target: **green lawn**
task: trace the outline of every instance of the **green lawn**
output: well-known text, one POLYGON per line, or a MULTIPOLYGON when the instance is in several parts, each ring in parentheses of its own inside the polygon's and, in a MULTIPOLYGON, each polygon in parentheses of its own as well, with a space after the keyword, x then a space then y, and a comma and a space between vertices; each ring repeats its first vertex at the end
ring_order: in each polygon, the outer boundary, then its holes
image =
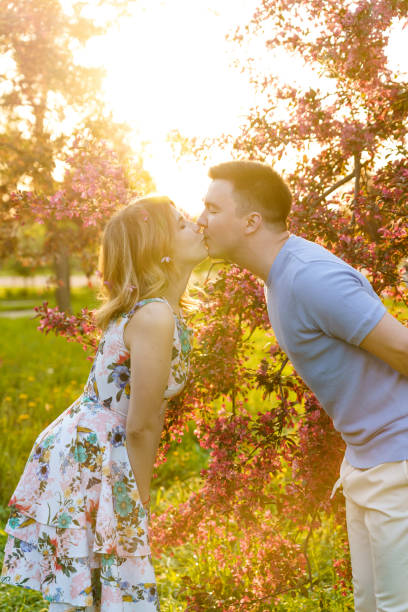
MULTIPOLYGON (((36 330, 37 321, 27 317, 12 319, 0 317, 0 442, 3 448, 0 457, 0 559, 6 538, 3 530, 8 514, 6 505, 23 469, 33 443, 38 434, 80 394, 86 381, 91 364, 81 346, 51 334, 46 336, 36 330)), ((201 449, 192 432, 194 428, 193 424, 180 445, 175 445, 169 452, 167 462, 160 467, 153 491, 153 511, 160 512, 169 503, 177 504, 185 500, 200 484, 199 472, 207 464, 207 453, 201 449)), ((278 607, 262 608, 290 612, 322 610, 337 612, 353 609, 350 598, 343 598, 332 590, 331 561, 337 540, 336 531, 329 522, 323 529, 316 533, 311 543, 314 571, 321 585, 310 593, 288 595, 278 607)), ((198 579, 199 573, 194 560, 195 551, 188 545, 173 551, 165 552, 160 559, 154 559, 162 608, 162 612, 182 612, 185 608, 179 593, 182 575, 188 574, 193 580, 198 579)), ((47 609, 47 605, 39 594, 20 588, 0 586, 0 612, 29 610, 35 612, 47 609)), ((96 307, 95 295, 88 289, 73 291, 74 312, 85 306, 96 307)), ((33 295, 33 291, 24 296, 14 290, 5 295, 0 295, 0 299, 26 301, 39 303, 45 298, 54 306, 52 295, 33 295)), ((257 355, 251 356, 250 366, 255 368, 270 339, 257 330, 257 355)), ((208 561, 214 564, 214 559, 208 561)))
MULTIPOLYGON (((55 292, 51 290, 30 287, 24 288, 8 288, 0 287, 0 312, 32 309, 34 306, 41 305, 44 301, 48 302, 49 307, 56 307, 55 292)), ((82 287, 72 290, 71 295, 72 308, 73 312, 77 312, 86 305, 89 309, 94 308, 98 305, 98 301, 95 296, 95 291, 87 287, 82 287)))
MULTIPOLYGON (((91 364, 81 346, 51 334, 45 335, 37 331, 37 321, 27 317, 12 319, 0 317, 0 442, 2 449, 0 456, 0 529, 3 530, 8 517, 7 503, 23 469, 33 443, 40 432, 79 396, 87 379, 91 364)), ((157 498, 159 510, 170 497, 175 501, 182 501, 187 497, 200 471, 206 464, 206 454, 197 443, 192 433, 185 435, 182 445, 177 445, 170 451, 167 462, 161 467, 154 483, 153 501, 157 498)), ((49 607, 38 594, 21 588, 0 586, 0 611, 29 610, 35 612, 45 610, 49 607)), ((178 561, 164 557, 155 564, 159 582, 164 571, 168 578, 162 582, 163 589, 161 593, 162 609, 176 612, 184 607, 177 602, 178 578, 178 561)), ((87 289, 73 291, 74 312, 86 305, 92 309, 97 303, 93 294, 87 289)), ((31 291, 26 297, 26 303, 40 303, 45 298, 53 305, 52 297, 42 293, 37 299, 31 291)), ((0 531, 0 561, 6 539, 4 531, 0 531)), ((17 295, 20 302, 25 301, 18 291, 9 291, 17 295)))

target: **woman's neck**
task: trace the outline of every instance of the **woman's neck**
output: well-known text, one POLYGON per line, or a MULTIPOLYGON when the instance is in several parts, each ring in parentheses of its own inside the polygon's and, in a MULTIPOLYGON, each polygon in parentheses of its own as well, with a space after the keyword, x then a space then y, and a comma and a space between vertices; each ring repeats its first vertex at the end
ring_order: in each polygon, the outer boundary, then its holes
POLYGON ((180 275, 175 278, 171 278, 167 288, 163 294, 176 314, 179 315, 180 313, 180 300, 186 289, 186 287, 192 271, 192 269, 187 269, 189 270, 182 271, 180 275))

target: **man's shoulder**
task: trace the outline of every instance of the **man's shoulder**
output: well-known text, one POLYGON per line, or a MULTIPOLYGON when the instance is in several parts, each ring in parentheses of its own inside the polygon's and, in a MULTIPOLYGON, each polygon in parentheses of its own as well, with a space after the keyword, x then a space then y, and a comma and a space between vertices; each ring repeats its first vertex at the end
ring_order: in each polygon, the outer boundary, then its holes
POLYGON ((369 286, 369 284, 362 274, 328 249, 319 244, 292 234, 285 246, 285 252, 279 262, 279 266, 271 275, 272 283, 266 283, 271 291, 270 300, 272 293, 277 300, 279 296, 286 298, 292 294, 298 296, 303 293, 320 292, 327 290, 334 286, 339 288, 350 281, 354 284, 369 286))
POLYGON ((303 294, 307 295, 316 292, 321 296, 322 292, 333 291, 337 293, 341 292, 343 287, 347 292, 351 286, 363 287, 370 291, 370 284, 362 273, 321 245, 298 237, 291 245, 290 261, 288 263, 286 280, 292 292, 299 296, 303 294))
POLYGON ((305 239, 299 236, 294 236, 288 250, 288 269, 292 267, 293 273, 291 276, 293 279, 304 274, 320 276, 332 273, 344 273, 361 278, 361 273, 345 261, 320 244, 305 239))
POLYGON ((315 242, 306 239, 300 236, 293 235, 288 250, 293 258, 297 259, 300 265, 305 264, 322 263, 342 265, 349 267, 352 267, 325 247, 315 242))

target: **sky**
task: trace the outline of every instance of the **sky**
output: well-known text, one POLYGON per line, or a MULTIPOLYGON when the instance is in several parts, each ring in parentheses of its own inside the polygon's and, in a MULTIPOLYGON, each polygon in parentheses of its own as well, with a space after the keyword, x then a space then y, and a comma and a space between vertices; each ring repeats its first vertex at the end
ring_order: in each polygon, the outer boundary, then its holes
MULTIPOLYGON (((282 79, 293 84, 312 80, 318 78, 300 62, 282 54, 275 56, 261 51, 262 42, 252 39, 241 48, 225 38, 238 26, 249 22, 259 0, 136 0, 131 15, 105 35, 90 41, 82 54, 81 61, 95 65, 102 65, 107 71, 103 86, 106 103, 112 109, 115 120, 128 122, 132 130, 132 141, 136 149, 144 142, 144 164, 153 177, 159 192, 166 193, 182 208, 195 215, 200 211, 209 180, 207 176, 208 166, 226 159, 227 151, 215 148, 205 164, 196 160, 177 160, 168 140, 168 134, 175 129, 187 137, 219 138, 223 133, 237 134, 248 111, 257 101, 248 73, 233 65, 234 59, 244 60, 249 55, 262 57, 262 70, 278 72, 282 79)), ((389 61, 395 70, 408 71, 407 31, 395 30, 389 46, 389 61)))
POLYGON ((206 166, 194 160, 177 160, 168 138, 169 132, 176 130, 188 137, 218 138, 222 133, 237 133, 248 109, 256 102, 253 89, 239 68, 233 68, 232 63, 239 50, 234 43, 225 41, 226 34, 233 31, 237 26, 248 22, 256 6, 256 0, 139 0, 135 4, 133 15, 100 39, 95 39, 89 43, 81 60, 94 64, 101 64, 107 73, 104 83, 104 96, 116 119, 127 122, 132 129, 135 146, 144 143, 144 164, 153 177, 158 191, 169 195, 182 208, 193 214, 199 212, 209 180, 207 176, 208 167, 213 163, 225 160, 225 151, 214 151, 206 166))

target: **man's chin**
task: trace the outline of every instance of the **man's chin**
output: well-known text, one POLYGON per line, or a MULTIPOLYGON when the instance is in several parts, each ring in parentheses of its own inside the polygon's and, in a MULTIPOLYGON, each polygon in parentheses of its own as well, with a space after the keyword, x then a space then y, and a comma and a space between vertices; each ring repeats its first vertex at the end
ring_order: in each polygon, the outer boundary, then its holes
POLYGON ((224 256, 221 249, 216 247, 217 246, 208 241, 206 244, 207 252, 209 257, 215 259, 222 259, 225 257, 224 256))

